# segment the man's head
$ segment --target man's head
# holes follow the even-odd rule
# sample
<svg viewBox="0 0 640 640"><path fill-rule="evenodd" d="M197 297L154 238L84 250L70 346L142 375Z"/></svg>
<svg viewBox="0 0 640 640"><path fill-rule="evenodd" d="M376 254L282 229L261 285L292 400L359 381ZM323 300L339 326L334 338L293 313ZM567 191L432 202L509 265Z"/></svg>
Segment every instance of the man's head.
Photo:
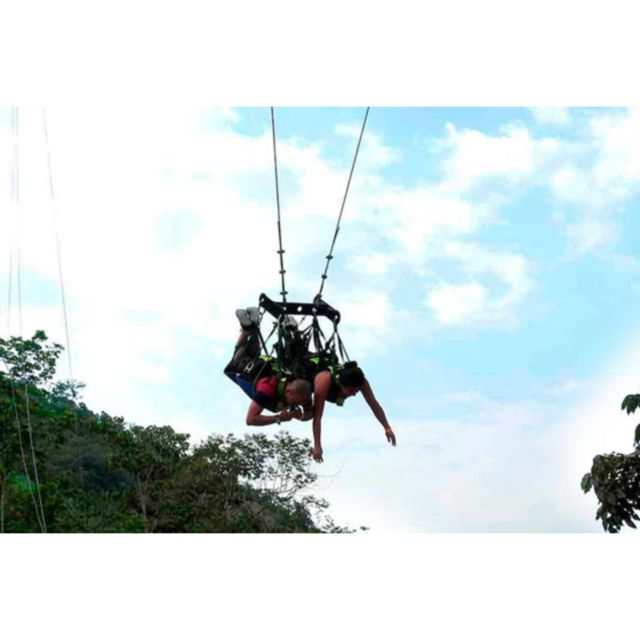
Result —
<svg viewBox="0 0 640 640"><path fill-rule="evenodd" d="M340 384L342 388L342 395L345 397L350 397L359 392L365 382L365 378L363 372L357 365L357 363L348 363L340 374Z"/></svg>
<svg viewBox="0 0 640 640"><path fill-rule="evenodd" d="M286 403L291 406L306 405L311 402L311 386L309 382L303 379L295 379L286 385L284 394Z"/></svg>

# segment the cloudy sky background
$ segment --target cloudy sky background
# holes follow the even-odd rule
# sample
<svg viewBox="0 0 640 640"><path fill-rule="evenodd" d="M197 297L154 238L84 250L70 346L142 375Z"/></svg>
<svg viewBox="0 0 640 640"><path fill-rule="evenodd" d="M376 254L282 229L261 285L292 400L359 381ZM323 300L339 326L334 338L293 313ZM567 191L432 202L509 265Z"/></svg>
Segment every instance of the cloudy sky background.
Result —
<svg viewBox="0 0 640 640"><path fill-rule="evenodd" d="M328 497L337 523L370 526L373 531L597 531L594 497L581 494L578 482L597 452L631 449L634 421L618 410L623 395L638 391L640 261L634 254L640 174L640 112L622 109L372 109L324 298L343 312L343 336L351 355L361 362L399 438L393 450L361 398L327 411L323 439L325 459L316 493ZM279 290L272 156L268 109L66 109L48 110L55 193L69 309L74 376L88 384L83 397L89 406L140 424L168 424L199 439L211 433L244 432L245 397L221 374L238 331L233 309L255 303L261 290L276 295ZM277 114L283 223L290 298L309 299L317 291L359 130L363 109L278 109ZM0 239L0 336L19 331L15 310L8 328L6 297L10 245L21 237L24 334L43 327L54 340L64 342L50 195L40 110L21 109L20 173L21 203L19 219L10 206L11 110L0 111ZM309 436L309 424L293 424L290 430Z"/></svg>

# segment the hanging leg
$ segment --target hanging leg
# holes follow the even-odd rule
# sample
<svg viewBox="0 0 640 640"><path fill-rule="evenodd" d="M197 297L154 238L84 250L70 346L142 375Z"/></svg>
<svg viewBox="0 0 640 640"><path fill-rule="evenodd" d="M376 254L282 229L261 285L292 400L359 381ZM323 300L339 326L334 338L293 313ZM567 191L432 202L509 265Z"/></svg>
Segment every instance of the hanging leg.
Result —
<svg viewBox="0 0 640 640"><path fill-rule="evenodd" d="M234 348L233 362L239 362L242 360L254 359L260 355L260 341L259 341L257 328L251 329L242 329L242 330Z"/></svg>
<svg viewBox="0 0 640 640"><path fill-rule="evenodd" d="M231 377L235 374L241 372L248 363L257 358L260 354L260 350L259 329L257 324L259 317L259 310L253 306L247 309L240 309L235 312L240 322L242 329L239 337L234 348L234 353L231 360L224 369L224 373Z"/></svg>

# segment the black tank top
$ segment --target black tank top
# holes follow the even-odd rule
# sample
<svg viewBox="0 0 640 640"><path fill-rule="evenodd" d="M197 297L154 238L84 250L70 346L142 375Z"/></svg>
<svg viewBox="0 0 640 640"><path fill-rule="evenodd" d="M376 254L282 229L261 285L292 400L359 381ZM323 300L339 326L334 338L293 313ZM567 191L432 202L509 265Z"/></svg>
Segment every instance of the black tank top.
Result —
<svg viewBox="0 0 640 640"><path fill-rule="evenodd" d="M341 387L338 381L339 374L331 373L331 383L329 391L326 398L326 401L333 403L341 407L344 403L345 397L340 397Z"/></svg>
<svg viewBox="0 0 640 640"><path fill-rule="evenodd" d="M331 376L331 382L326 401L333 403L339 406L343 405L345 398L340 396L341 390L341 386L339 383L339 369L336 373L336 367L319 356L306 357L305 366L306 370L305 377L313 386L316 377L320 372L328 371Z"/></svg>

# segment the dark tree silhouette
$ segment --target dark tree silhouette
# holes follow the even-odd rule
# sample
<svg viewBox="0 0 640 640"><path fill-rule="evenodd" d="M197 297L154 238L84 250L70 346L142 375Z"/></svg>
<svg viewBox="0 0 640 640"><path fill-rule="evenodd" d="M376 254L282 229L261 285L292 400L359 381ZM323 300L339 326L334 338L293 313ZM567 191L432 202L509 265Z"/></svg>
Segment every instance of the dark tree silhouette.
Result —
<svg viewBox="0 0 640 640"><path fill-rule="evenodd" d="M582 490L587 494L592 488L599 503L595 519L600 519L606 532L617 533L625 525L637 529L635 522L640 520L640 454L640 424L635 428L634 441L634 451L628 454L614 453L598 455L594 458L591 471L583 476L581 484ZM621 408L629 414L634 413L640 405L640 394L631 394L624 398Z"/></svg>

